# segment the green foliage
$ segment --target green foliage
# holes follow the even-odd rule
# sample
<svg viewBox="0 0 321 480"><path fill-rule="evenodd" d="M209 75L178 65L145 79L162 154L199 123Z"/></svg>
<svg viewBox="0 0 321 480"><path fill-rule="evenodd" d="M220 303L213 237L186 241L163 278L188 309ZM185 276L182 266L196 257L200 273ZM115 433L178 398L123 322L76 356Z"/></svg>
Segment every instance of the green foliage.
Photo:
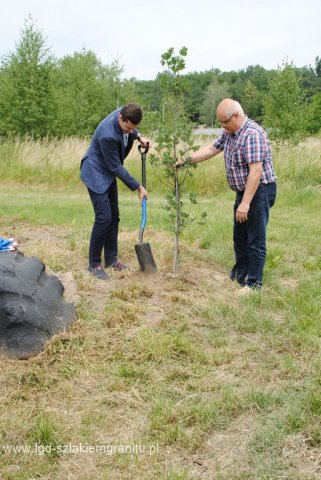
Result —
<svg viewBox="0 0 321 480"><path fill-rule="evenodd" d="M204 99L200 109L201 115L200 119L202 123L209 125L214 126L215 121L216 114L215 116L216 109L221 100L229 96L228 84L226 82L220 83L219 82L217 77L213 77L211 84L206 88Z"/></svg>
<svg viewBox="0 0 321 480"><path fill-rule="evenodd" d="M251 80L248 80L245 84L244 90L244 94L242 102L243 109L250 117L256 120L260 120L261 112L260 106L262 105L262 95L259 91L257 87L253 84Z"/></svg>
<svg viewBox="0 0 321 480"><path fill-rule="evenodd" d="M319 132L321 129L321 93L317 93L319 94L314 95L311 102L309 106L308 116L307 129L309 133L313 134Z"/></svg>
<svg viewBox="0 0 321 480"><path fill-rule="evenodd" d="M261 121L263 116L263 101L265 110L265 120L270 124L276 138L297 140L303 136L305 128L301 117L294 110L295 120L292 114L296 100L296 86L287 69L283 74L288 100L280 103L275 94L276 83L281 72L269 71L258 65L251 65L243 70L222 72L214 67L207 71L182 74L187 50L185 46L177 56L171 48L162 57L162 65L168 68L167 72L159 73L154 80L141 81L135 78L128 79L123 78L125 69L116 59L108 65L103 64L93 51L82 50L58 59L51 54L42 31L38 29L30 15L25 22L15 51L6 55L0 63L0 136L20 135L34 138L76 136L85 137L91 135L96 126L103 117L116 108L130 102L140 103L143 108L144 116L142 127L144 133L153 135L161 117L165 117L163 97L164 80L179 74L180 80L180 95L186 116L194 123L213 124L213 112L220 96L229 96L240 102L248 115L256 120ZM300 78L300 92L311 105L305 115L309 123L307 129L310 134L319 131L318 108L318 97L313 98L321 92L321 61L318 55L315 59L315 66L297 68L287 65L298 80ZM280 122L275 122L281 107L285 113ZM280 124L289 126L280 129ZM269 83L273 76L273 83ZM175 96L175 87L172 92Z"/></svg>
<svg viewBox="0 0 321 480"><path fill-rule="evenodd" d="M161 64L167 68L160 78L161 86L163 95L162 100L162 121L158 128L155 140L156 144L155 148L156 154L151 155L151 161L154 166L161 167L160 179L166 183L168 190L166 197L167 201L166 208L169 214L170 223L175 236L174 261L174 265L173 270L175 274L178 270L179 254L179 237L182 229L189 218L189 214L183 209L184 204L182 200L182 195L181 188L188 174L191 174L190 169L184 169L180 170L172 167L178 159L186 157L193 148L192 128L186 114L184 103L184 98L185 86L181 78L180 73L185 67L185 58L188 50L184 47L180 50L178 55L174 55L174 50L172 47L161 56ZM196 198L192 197L194 202Z"/></svg>
<svg viewBox="0 0 321 480"><path fill-rule="evenodd" d="M55 103L53 97L52 75L54 70L54 61L50 54L41 31L37 29L33 20L30 16L25 22L16 51L8 55L2 63L0 77L0 134L5 135L12 134L27 135L37 138L54 134Z"/></svg>
<svg viewBox="0 0 321 480"><path fill-rule="evenodd" d="M186 88L186 92L184 100L186 111L190 120L195 123L200 123L200 110L202 103L204 99L204 95L207 89L211 82L220 72L218 69L211 69L213 70L202 72L194 72L184 75L184 81Z"/></svg>
<svg viewBox="0 0 321 480"><path fill-rule="evenodd" d="M304 138L306 131L306 118L307 108L304 93L301 87L301 78L295 69L293 65L286 60L276 73L270 82L270 89L264 101L264 125L269 131L270 138L282 142L287 141L295 144Z"/></svg>
<svg viewBox="0 0 321 480"><path fill-rule="evenodd" d="M65 135L69 136L76 135L82 136L87 134L89 135L102 117L102 109L105 103L102 81L102 66L93 53L84 51L69 56L65 56L58 64L57 80L56 99L58 105L57 126L57 132L59 136Z"/></svg>
<svg viewBox="0 0 321 480"><path fill-rule="evenodd" d="M205 106L208 95L207 89L216 78L218 85L225 85L228 91L228 95L241 103L248 116L256 120L261 121L263 116L263 104L265 96L269 91L271 79L275 76L276 70L267 70L263 67L259 65L251 65L244 69L237 71L232 71L222 72L216 68L202 72L193 72L182 75L185 90L184 99L184 105L189 119L195 123L205 122L211 126L212 122L210 118L204 118L204 115L211 116L208 112L211 108ZM143 102L145 102L148 109L156 111L161 103L161 91L160 80L163 74L158 74L155 80L141 81L135 80L138 90ZM317 56L316 64L314 69L306 67L299 68L295 68L296 74L301 77L302 82L301 86L307 99L320 92L321 92L321 75L318 75L320 61Z"/></svg>
<svg viewBox="0 0 321 480"><path fill-rule="evenodd" d="M318 55L315 59L315 73L318 78L321 78L321 59Z"/></svg>
<svg viewBox="0 0 321 480"><path fill-rule="evenodd" d="M161 93L160 82L160 78L158 75L155 80L139 80L135 79L134 81L139 95L140 95L144 102L145 106L151 111L157 111L158 108L161 101L162 94Z"/></svg>
<svg viewBox="0 0 321 480"><path fill-rule="evenodd" d="M30 15L25 22L14 52L9 53L0 61L0 136L25 136L34 138L75 136L85 137L90 135L103 117L116 108L130 102L140 103L144 112L142 131L147 134L154 134L157 126L166 115L167 107L164 103L164 82L176 76L180 78L179 95L187 119L195 123L213 124L213 113L219 99L227 95L241 103L248 116L261 122L264 108L264 121L272 129L271 136L278 139L297 142L307 129L308 133L315 133L320 129L318 96L321 92L321 58L316 56L314 66L297 68L290 64L285 64L282 69L269 71L258 65L251 65L243 70L222 72L214 67L207 71L181 74L185 66L185 57L188 50L184 47L177 56L171 48L162 56L161 63L168 71L159 73L154 80L142 81L134 78L124 79L125 68L116 59L108 65L103 64L93 51L82 50L58 59L54 58L43 34ZM172 83L172 93L175 97L175 87ZM309 103L308 111L304 99Z"/></svg>
<svg viewBox="0 0 321 480"><path fill-rule="evenodd" d="M120 78L123 69L116 60L109 66L104 66L92 51L75 52L73 55L68 55L59 61L56 79L57 85L55 93L58 110L56 122L56 131L59 136L88 136L92 133L99 122L105 115L119 106L122 100L124 85Z"/></svg>
<svg viewBox="0 0 321 480"><path fill-rule="evenodd" d="M264 93L268 92L269 88L269 80L272 74L259 65L251 65L239 71L222 72L219 78L220 82L225 81L228 85L229 90L231 94L231 97L240 102L244 108L245 112L252 118L257 120L261 120L263 112L263 101Z"/></svg>
<svg viewBox="0 0 321 480"><path fill-rule="evenodd" d="M68 55L57 61L50 54L42 33L36 26L30 16L26 21L16 51L10 54L3 60L0 71L0 135L6 136L13 135L27 136L35 138L71 136L89 136L103 117L113 110L126 103L133 102L139 102L139 98L134 81L121 78L124 69L116 59L109 65L103 65L94 52L85 50Z"/></svg>

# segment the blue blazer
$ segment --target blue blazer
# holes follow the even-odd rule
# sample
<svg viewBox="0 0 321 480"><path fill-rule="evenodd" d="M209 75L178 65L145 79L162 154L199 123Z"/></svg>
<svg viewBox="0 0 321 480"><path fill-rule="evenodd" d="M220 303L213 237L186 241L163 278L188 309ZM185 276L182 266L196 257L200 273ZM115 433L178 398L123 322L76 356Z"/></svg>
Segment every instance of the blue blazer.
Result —
<svg viewBox="0 0 321 480"><path fill-rule="evenodd" d="M94 133L89 147L81 162L81 171L80 178L89 189L99 194L105 193L116 178L116 177L123 181L126 186L133 191L138 189L140 185L128 172L123 166L124 160L132 148L134 140L137 138L138 132L136 129L128 135L128 141L126 149L124 145L123 133L119 125L118 118L121 108L120 108L111 113L100 122Z"/></svg>

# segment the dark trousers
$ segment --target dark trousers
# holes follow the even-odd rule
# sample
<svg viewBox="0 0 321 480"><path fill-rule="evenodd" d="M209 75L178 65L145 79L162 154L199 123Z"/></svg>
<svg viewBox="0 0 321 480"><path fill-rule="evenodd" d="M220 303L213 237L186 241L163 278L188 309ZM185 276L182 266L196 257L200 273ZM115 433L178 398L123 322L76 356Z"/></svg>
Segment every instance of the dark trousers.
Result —
<svg viewBox="0 0 321 480"><path fill-rule="evenodd" d="M275 182L267 185L260 184L251 202L247 222L241 223L236 221L236 211L242 200L244 191L236 193L236 200L234 206L234 222L233 237L236 262L231 272L230 277L236 280L242 285L247 285L252 288L260 288L262 284L263 271L266 257L266 234L269 217L269 211L275 202L277 189Z"/></svg>
<svg viewBox="0 0 321 480"><path fill-rule="evenodd" d="M102 194L98 194L89 189L88 190L95 214L95 219L91 235L89 249L89 267L95 267L101 264L102 249L104 249L105 266L110 266L113 262L117 260L118 250L118 235L119 215L118 198L117 181L115 180L111 185L106 192Z"/></svg>

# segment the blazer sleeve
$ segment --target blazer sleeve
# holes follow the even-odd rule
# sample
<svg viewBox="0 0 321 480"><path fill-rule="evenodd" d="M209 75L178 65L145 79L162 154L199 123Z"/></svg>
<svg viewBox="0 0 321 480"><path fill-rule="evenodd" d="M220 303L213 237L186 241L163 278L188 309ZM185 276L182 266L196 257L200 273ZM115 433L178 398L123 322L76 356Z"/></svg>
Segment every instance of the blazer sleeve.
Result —
<svg viewBox="0 0 321 480"><path fill-rule="evenodd" d="M112 174L120 179L127 187L133 191L138 189L140 183L135 180L122 165L120 160L118 148L118 143L117 139L110 137L106 137L101 140L100 145L104 160L105 166Z"/></svg>

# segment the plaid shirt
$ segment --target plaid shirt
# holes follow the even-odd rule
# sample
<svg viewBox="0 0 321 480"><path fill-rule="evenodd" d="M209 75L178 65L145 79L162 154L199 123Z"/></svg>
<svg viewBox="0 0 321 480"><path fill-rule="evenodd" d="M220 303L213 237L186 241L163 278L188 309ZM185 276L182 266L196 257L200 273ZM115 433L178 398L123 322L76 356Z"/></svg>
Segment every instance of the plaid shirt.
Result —
<svg viewBox="0 0 321 480"><path fill-rule="evenodd" d="M260 183L266 184L274 182L277 178L274 171L269 140L266 133L262 127L252 120L247 118L239 129L234 133L223 132L221 136L214 142L213 147L219 150L224 150L225 165L228 182L233 191L244 191L249 173L249 163L262 162L263 172Z"/></svg>

